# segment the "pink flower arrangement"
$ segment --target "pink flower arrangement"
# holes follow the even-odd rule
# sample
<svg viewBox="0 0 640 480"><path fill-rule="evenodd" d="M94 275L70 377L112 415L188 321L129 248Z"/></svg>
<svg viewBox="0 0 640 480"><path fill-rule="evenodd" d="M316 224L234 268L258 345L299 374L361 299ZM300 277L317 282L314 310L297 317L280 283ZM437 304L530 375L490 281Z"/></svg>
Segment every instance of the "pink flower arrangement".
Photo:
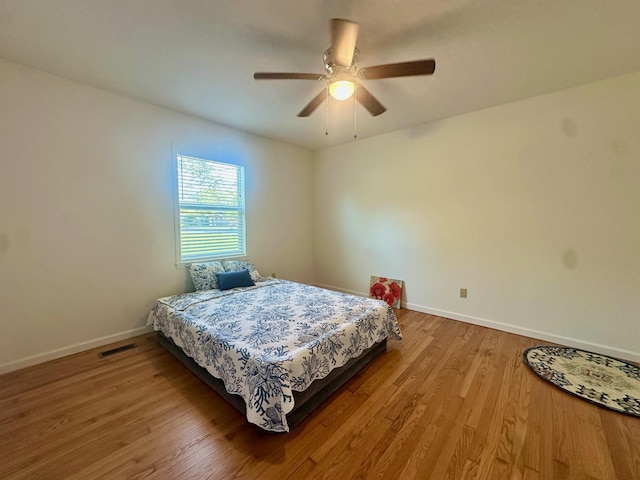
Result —
<svg viewBox="0 0 640 480"><path fill-rule="evenodd" d="M396 302L397 298L393 296L394 295L390 292L388 293L387 293L381 298L390 306L394 306L392 305Z"/></svg>
<svg viewBox="0 0 640 480"><path fill-rule="evenodd" d="M370 293L372 298L381 299L382 299L386 292L386 288L385 287L382 283L378 282L376 283L370 287Z"/></svg>
<svg viewBox="0 0 640 480"><path fill-rule="evenodd" d="M402 286L395 280L390 280L384 277L379 277L376 282L375 280L370 287L370 296L373 298L384 300L388 305L399 309L402 292Z"/></svg>
<svg viewBox="0 0 640 480"><path fill-rule="evenodd" d="M400 299L402 292L402 288L394 281L389 285L389 289L394 298L399 299Z"/></svg>

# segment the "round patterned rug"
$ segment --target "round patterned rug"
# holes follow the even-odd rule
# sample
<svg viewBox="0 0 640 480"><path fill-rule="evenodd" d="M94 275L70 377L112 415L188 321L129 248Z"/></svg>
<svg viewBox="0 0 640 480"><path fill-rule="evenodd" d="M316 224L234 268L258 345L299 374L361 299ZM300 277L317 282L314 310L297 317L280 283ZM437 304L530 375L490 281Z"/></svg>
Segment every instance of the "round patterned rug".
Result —
<svg viewBox="0 0 640 480"><path fill-rule="evenodd" d="M540 346L527 349L523 355L524 361L537 375L564 390L588 401L622 413L640 417L640 368L625 362L603 355L568 347Z"/></svg>

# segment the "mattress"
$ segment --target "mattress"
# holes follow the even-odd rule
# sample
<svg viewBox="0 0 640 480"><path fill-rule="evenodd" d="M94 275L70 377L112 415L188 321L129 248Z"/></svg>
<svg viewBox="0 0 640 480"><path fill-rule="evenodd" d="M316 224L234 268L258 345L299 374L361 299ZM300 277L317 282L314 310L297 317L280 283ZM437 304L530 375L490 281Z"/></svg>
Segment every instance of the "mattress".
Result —
<svg viewBox="0 0 640 480"><path fill-rule="evenodd" d="M394 312L385 302L278 279L268 279L253 286L226 290L212 290L176 295L158 299L150 312L148 324L168 338L186 354L213 376L222 380L228 393L239 395L245 400L247 420L266 430L281 432L289 430L286 416L294 407L293 391L305 391L315 380L325 378L329 373L384 339L401 339L402 335Z"/></svg>

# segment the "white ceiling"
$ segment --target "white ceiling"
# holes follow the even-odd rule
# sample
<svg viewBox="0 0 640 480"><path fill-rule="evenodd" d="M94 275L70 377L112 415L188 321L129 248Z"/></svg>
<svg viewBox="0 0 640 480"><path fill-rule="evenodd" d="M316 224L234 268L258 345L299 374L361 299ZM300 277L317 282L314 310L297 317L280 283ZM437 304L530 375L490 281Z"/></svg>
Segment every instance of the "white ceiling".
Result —
<svg viewBox="0 0 640 480"><path fill-rule="evenodd" d="M296 113L324 87L321 81L254 81L253 71L323 72L322 52L330 45L329 18L347 18L360 23L360 67L434 57L437 63L435 75L367 81L366 86L389 111L375 118L359 105L356 109L358 139L419 125L438 119L640 70L640 0L0 0L0 57L65 77L243 130L313 150L353 140L354 103L331 101L328 117L329 136L325 136L327 110L324 104L309 118L298 118Z"/></svg>

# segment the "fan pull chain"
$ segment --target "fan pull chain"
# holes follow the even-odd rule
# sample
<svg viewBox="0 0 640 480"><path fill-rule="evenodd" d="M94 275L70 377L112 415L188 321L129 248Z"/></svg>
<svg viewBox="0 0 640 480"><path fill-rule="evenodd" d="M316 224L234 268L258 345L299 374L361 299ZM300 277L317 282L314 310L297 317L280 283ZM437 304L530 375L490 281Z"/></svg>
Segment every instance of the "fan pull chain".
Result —
<svg viewBox="0 0 640 480"><path fill-rule="evenodd" d="M357 106L356 101L357 87L358 87L357 83L354 83L354 90L353 99L354 111L353 109L354 115L354 131L353 138L356 139L357 137Z"/></svg>
<svg viewBox="0 0 640 480"><path fill-rule="evenodd" d="M327 84L326 91L326 103L327 107L326 108L326 122L325 135L328 136L329 115L329 102L330 104L329 95L329 89Z"/></svg>

